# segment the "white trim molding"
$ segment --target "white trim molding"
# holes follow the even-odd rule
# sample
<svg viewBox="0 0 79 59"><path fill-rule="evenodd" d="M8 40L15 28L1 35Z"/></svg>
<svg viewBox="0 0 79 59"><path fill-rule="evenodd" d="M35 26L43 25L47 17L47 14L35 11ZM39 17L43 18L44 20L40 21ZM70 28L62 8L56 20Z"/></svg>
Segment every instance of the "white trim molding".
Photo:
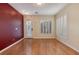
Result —
<svg viewBox="0 0 79 59"><path fill-rule="evenodd" d="M22 41L24 38L23 38L19 40L5 48L0 51L1 54L3 52L15 45Z"/></svg>

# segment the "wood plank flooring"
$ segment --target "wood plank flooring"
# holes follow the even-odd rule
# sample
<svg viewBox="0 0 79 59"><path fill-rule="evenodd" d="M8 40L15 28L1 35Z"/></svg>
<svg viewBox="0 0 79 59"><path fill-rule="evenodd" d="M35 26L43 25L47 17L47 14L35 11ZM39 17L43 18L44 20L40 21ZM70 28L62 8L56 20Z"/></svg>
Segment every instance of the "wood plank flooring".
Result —
<svg viewBox="0 0 79 59"><path fill-rule="evenodd" d="M78 55L79 53L68 47L57 40L55 39L24 39L24 47L25 47L23 52L24 52L25 55Z"/></svg>

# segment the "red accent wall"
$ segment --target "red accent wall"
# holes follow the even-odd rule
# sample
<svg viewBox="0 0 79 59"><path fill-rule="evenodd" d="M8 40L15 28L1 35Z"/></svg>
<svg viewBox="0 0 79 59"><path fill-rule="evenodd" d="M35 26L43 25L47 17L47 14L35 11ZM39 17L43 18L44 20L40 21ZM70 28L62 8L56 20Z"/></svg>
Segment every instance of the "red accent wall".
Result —
<svg viewBox="0 0 79 59"><path fill-rule="evenodd" d="M8 4L6 3L0 3L0 50L1 50L6 47L10 45L23 37L23 16L17 11Z"/></svg>

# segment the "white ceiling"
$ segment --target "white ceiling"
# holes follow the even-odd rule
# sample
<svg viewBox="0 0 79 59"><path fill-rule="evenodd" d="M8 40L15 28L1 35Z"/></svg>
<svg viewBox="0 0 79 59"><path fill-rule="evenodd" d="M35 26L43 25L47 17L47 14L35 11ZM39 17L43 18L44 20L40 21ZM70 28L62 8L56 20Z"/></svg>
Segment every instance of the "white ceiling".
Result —
<svg viewBox="0 0 79 59"><path fill-rule="evenodd" d="M43 4L41 6L36 5L36 3L10 3L11 6L14 7L16 10L19 11L21 14L23 14L23 15L26 14L26 15L54 15L59 12L63 7L66 6L67 4L64 3L45 3L45 4ZM35 13L35 12L37 12ZM37 13L37 14L36 14Z"/></svg>

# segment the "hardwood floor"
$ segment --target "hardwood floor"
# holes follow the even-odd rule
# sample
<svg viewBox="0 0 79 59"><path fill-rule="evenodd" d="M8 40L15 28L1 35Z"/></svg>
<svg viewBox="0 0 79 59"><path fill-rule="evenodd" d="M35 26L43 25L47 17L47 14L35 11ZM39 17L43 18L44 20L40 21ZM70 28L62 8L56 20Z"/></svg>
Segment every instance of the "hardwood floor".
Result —
<svg viewBox="0 0 79 59"><path fill-rule="evenodd" d="M25 51L24 50L24 42L23 44L24 40L22 38L20 42L19 40L17 44L17 41L16 44L12 45L9 49L7 46L4 50L3 48L4 51L1 52L0 50L0 55L23 55Z"/></svg>
<svg viewBox="0 0 79 59"><path fill-rule="evenodd" d="M25 50L24 50L26 55L78 55L79 53L68 47L57 40L55 39L24 39Z"/></svg>
<svg viewBox="0 0 79 59"><path fill-rule="evenodd" d="M79 55L79 53L75 51L67 46L58 41L59 40L53 39L24 39L22 40L18 43L14 45L8 49L6 50L1 53L0 54L3 55Z"/></svg>

